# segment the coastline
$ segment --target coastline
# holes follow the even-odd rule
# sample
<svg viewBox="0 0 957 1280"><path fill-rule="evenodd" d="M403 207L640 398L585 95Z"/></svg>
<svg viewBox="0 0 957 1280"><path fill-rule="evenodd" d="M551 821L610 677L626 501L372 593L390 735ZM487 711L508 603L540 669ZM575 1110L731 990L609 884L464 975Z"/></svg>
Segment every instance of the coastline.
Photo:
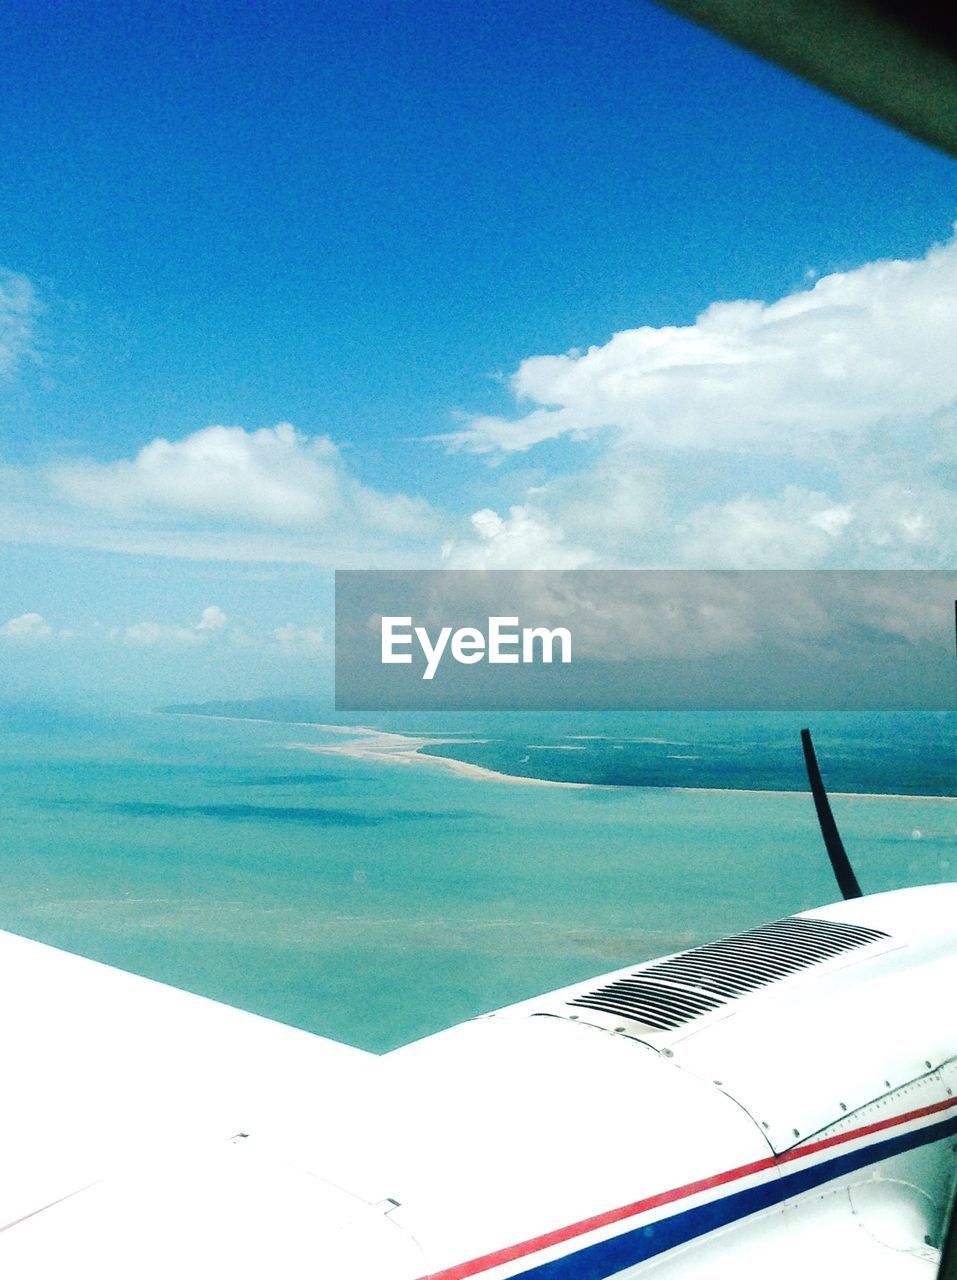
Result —
<svg viewBox="0 0 957 1280"><path fill-rule="evenodd" d="M192 718L317 729L349 740L337 745L295 741L286 744L287 749L407 766L432 764L460 777L513 784L582 790L667 791L694 794L707 793L737 795L792 796L806 800L808 793L805 789L689 786L684 784L657 786L548 779L509 773L451 757L430 754L424 748L436 745L450 745L488 741L481 739L402 734L359 725L337 725L313 721L285 721L266 718L180 711L151 713ZM957 803L957 796L937 794L845 791L829 791L831 798L848 799ZM573 735L579 738L599 738L607 735ZM639 738L635 741L666 741L658 739Z"/></svg>
<svg viewBox="0 0 957 1280"><path fill-rule="evenodd" d="M354 735L350 741L337 745L294 742L287 744L288 748L355 759L406 765L437 765L460 777L489 780L512 784L579 789L592 789L599 784L537 778L507 773L450 757L427 754L421 748L431 745L453 745L477 740L456 738L417 737L362 727L356 728L326 725L313 726L334 733Z"/></svg>
<svg viewBox="0 0 957 1280"><path fill-rule="evenodd" d="M652 786L546 779L509 773L446 756L432 755L421 749L430 745L450 745L488 741L477 739L418 737L361 726L351 727L315 724L310 726L338 734L354 736L352 741L336 746L296 742L288 744L289 748L383 762L410 764L437 764L462 777L536 786L627 791L651 790L696 794L791 796L805 800L809 793L803 790L734 787L700 787L684 785ZM957 803L956 796L898 793L831 791L832 798L851 799Z"/></svg>

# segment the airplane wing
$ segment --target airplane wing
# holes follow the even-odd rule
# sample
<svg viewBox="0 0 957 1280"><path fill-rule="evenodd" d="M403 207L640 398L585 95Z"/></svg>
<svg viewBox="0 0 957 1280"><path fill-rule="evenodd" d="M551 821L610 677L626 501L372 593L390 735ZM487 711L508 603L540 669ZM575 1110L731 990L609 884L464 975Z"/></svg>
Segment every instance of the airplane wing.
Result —
<svg viewBox="0 0 957 1280"><path fill-rule="evenodd" d="M912 1203L905 1187L892 1184L872 1220L863 1220L855 1211L853 1200L846 1191L836 1192L778 1213L776 1221L759 1219L751 1226L713 1238L706 1249L691 1250L680 1260L665 1261L647 1271L654 1280L721 1280L726 1277L736 1280L806 1280L810 1277L862 1276L870 1280L937 1280L940 1254L925 1243L925 1221L919 1206Z"/></svg>
<svg viewBox="0 0 957 1280"><path fill-rule="evenodd" d="M0 1019L4 1046L0 1066L0 1274L18 1278L89 1274L100 1277L313 1275L320 1255L337 1277L415 1277L423 1270L417 1247L378 1209L374 1167L353 1168L352 1157L382 1064L373 1055L6 933L0 933ZM338 1176L361 1190L347 1194L334 1180Z"/></svg>
<svg viewBox="0 0 957 1280"><path fill-rule="evenodd" d="M27 1280L94 1271L99 1280L136 1277L319 1276L347 1280L581 1279L646 1274L670 1280L834 1273L838 1263L887 1280L934 1276L951 1185L957 1120L957 1035L947 997L957 981L957 886L935 886L854 900L512 1006L378 1057L18 938L0 933L0 1007L6 1046L0 1065L0 1274Z"/></svg>

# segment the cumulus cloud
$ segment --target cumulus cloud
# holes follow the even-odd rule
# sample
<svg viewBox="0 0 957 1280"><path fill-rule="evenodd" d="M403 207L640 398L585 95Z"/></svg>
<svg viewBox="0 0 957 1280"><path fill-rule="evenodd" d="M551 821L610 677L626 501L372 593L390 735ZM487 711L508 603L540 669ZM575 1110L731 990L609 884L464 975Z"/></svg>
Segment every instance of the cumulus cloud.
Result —
<svg viewBox="0 0 957 1280"><path fill-rule="evenodd" d="M682 559L690 565L707 564L712 567L759 568L777 564L793 568L810 567L827 559L832 546L855 519L849 506L835 503L824 494L788 487L780 496L768 501L744 496L722 504L704 505L690 514L679 534Z"/></svg>
<svg viewBox="0 0 957 1280"><path fill-rule="evenodd" d="M194 622L183 622L176 619L149 619L130 623L108 624L98 621L88 622L76 630L69 628L56 628L37 612L24 613L0 625L0 640L26 644L72 640L87 646L120 645L128 649L183 651L208 650L226 645L233 654L240 650L274 656L277 650L284 656L309 658L329 654L331 650L326 632L320 627L287 622L280 626L254 621L236 623L218 605L212 604L202 609Z"/></svg>
<svg viewBox="0 0 957 1280"><path fill-rule="evenodd" d="M11 619L0 627L0 637L14 641L31 643L50 639L54 634L54 628L39 614L35 612L28 612Z"/></svg>
<svg viewBox="0 0 957 1280"><path fill-rule="evenodd" d="M258 430L211 425L179 439L157 438L130 456L105 461L75 460L44 468L0 467L0 536L12 540L89 546L133 554L346 567L554 568L613 567L948 567L957 545L957 304L957 237L913 260L875 262L822 277L776 301L717 301L688 326L631 328L590 349L524 359L510 382L520 410L515 417L471 416L445 441L452 447L500 462L471 516L440 512L414 494L380 492L361 481L336 443L283 424ZM309 647L306 631L277 629L269 640L273 648ZM168 624L143 622L128 643L162 643ZM217 631L212 623L175 628L184 644ZM33 295L24 281L7 312L28 315ZM534 482L519 482L532 450Z"/></svg>
<svg viewBox="0 0 957 1280"><path fill-rule="evenodd" d="M789 483L769 495L746 490L722 501L702 500L708 477L701 478L693 461L678 469L663 465L659 477L629 476L625 459L618 480L605 479L607 468L581 473L530 489L525 503L503 516L490 509L475 513L470 528L444 548L447 565L458 568L676 567L695 568L947 568L954 565L957 542L957 493L926 475L882 482L850 456L845 471L836 473L829 491ZM596 491L594 506L579 496ZM628 494L634 494L634 508L628 509ZM607 502L597 495L606 484Z"/></svg>
<svg viewBox="0 0 957 1280"><path fill-rule="evenodd" d="M191 625L143 621L111 632L111 638L120 639L127 645L146 648L163 647L192 647L209 643L213 637L226 630L228 620L224 612L217 606L212 605L203 609L198 621Z"/></svg>
<svg viewBox="0 0 957 1280"><path fill-rule="evenodd" d="M240 427L209 426L178 440L155 439L132 457L108 461L76 460L45 466L0 466L0 538L5 541L91 547L130 554L194 559L313 564L330 567L435 563L443 516L421 498L376 490L357 479L339 448L327 437L307 435L284 423L275 427L248 431Z"/></svg>
<svg viewBox="0 0 957 1280"><path fill-rule="evenodd" d="M200 634L217 632L223 630L227 623L227 616L218 606L212 605L203 609L199 620L194 629Z"/></svg>
<svg viewBox="0 0 957 1280"><path fill-rule="evenodd" d="M635 445L682 450L731 449L769 445L785 453L808 454L825 441L852 440L881 420L902 421L939 411L957 397L957 247L957 237L918 260L874 262L851 271L824 276L812 286L772 303L740 301L714 303L691 326L631 329L616 334L604 345L524 360L510 381L514 396L535 406L515 420L477 415L446 439L454 446L481 453L520 451L557 436L612 430Z"/></svg>
<svg viewBox="0 0 957 1280"><path fill-rule="evenodd" d="M444 567L454 569L503 569L535 567L545 569L575 569L587 566L594 558L589 551L566 544L563 532L543 512L522 506L513 506L504 518L491 509L484 509L472 514L470 522L474 538L447 542L443 548Z"/></svg>
<svg viewBox="0 0 957 1280"><path fill-rule="evenodd" d="M957 534L957 365L951 354L957 340L957 236L917 260L876 262L827 277L774 303L742 301L711 305L692 326L628 329L601 346L524 360L510 383L517 399L532 406L517 418L473 417L446 441L454 448L506 458L563 435L566 460L578 448L589 460L572 473L533 485L520 500L521 527L547 531L547 540L519 539L516 518L493 511L477 513L478 526L457 538L450 556L455 564L494 566L500 538L510 567L533 567L538 548L572 548L583 564L746 568L855 567L939 568L953 565Z"/></svg>
<svg viewBox="0 0 957 1280"><path fill-rule="evenodd" d="M0 377L10 377L22 358L32 352L34 320L39 308L35 291L29 279L24 275L0 269Z"/></svg>
<svg viewBox="0 0 957 1280"><path fill-rule="evenodd" d="M326 436L307 436L286 422L273 427L248 432L241 427L209 426L175 442L159 438L142 448L133 459L102 463L84 461L56 466L49 473L56 488L74 503L117 514L173 516L238 525L265 526L282 530L322 527L335 520L375 525L397 534L421 530L428 522L428 505L401 495L383 495L362 485L348 473L337 446Z"/></svg>

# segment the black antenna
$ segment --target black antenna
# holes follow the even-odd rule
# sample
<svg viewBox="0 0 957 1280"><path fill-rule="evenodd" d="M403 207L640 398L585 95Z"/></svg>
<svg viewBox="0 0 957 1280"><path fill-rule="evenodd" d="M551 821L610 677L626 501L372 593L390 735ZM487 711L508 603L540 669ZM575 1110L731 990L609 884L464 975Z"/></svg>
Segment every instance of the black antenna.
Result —
<svg viewBox="0 0 957 1280"><path fill-rule="evenodd" d="M809 782L823 838L839 888L844 900L863 896L840 836L821 776L809 730L801 729L801 739Z"/></svg>

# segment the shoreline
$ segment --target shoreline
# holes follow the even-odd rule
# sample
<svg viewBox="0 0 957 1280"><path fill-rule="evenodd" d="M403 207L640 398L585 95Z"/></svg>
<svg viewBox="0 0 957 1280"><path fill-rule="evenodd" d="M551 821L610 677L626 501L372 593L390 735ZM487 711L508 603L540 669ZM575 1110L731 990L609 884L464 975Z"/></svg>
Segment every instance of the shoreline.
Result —
<svg viewBox="0 0 957 1280"><path fill-rule="evenodd" d="M287 744L288 748L355 759L406 765L437 765L460 777L489 780L512 784L579 789L592 789L599 784L537 778L507 773L451 757L434 755L424 752L422 748L429 745L454 745L458 743L482 741L475 739L447 738L424 738L359 727L359 736L341 745L330 745L295 742ZM317 725L315 727L338 733L352 733L356 731L337 726Z"/></svg>
<svg viewBox="0 0 957 1280"><path fill-rule="evenodd" d="M152 712L157 714L224 721L317 729L352 739L341 745L295 742L286 743L286 748L361 760L410 765L433 764L461 777L523 785L595 790L640 791L668 791L692 794L707 793L737 795L791 796L806 799L810 793L803 789L777 789L742 787L717 787L607 783L549 779L510 773L446 756L433 755L422 749L429 746L487 742L487 739L411 735L359 725L351 726L309 721L280 721L263 717L235 716L197 712ZM829 791L831 798L848 799L957 803L957 796L938 794Z"/></svg>
<svg viewBox="0 0 957 1280"><path fill-rule="evenodd" d="M339 734L358 734L354 741L337 746L296 742L288 744L289 748L353 758L395 763L414 764L433 763L446 768L457 776L537 786L626 791L665 791L695 794L790 796L805 800L810 793L806 790L735 787L710 787L583 782L540 778L505 772L447 756L434 755L422 749L430 745L450 745L488 741L487 739L425 738L361 726L354 728L317 724L310 726ZM831 798L851 799L957 803L957 796L917 794L830 791Z"/></svg>

